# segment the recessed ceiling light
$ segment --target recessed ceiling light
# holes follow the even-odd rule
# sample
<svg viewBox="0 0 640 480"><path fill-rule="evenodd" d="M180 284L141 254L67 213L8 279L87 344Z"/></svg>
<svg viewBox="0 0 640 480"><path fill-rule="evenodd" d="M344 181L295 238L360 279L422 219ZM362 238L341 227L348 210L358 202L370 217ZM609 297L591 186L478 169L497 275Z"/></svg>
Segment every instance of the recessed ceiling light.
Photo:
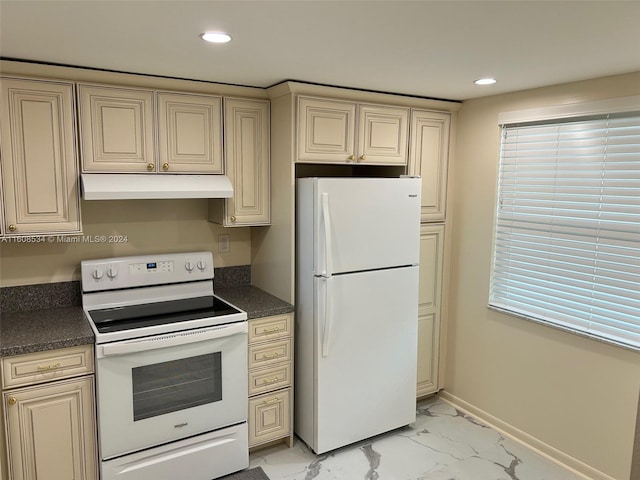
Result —
<svg viewBox="0 0 640 480"><path fill-rule="evenodd" d="M492 78L483 78L476 80L473 82L477 85L491 85L496 83L496 79Z"/></svg>
<svg viewBox="0 0 640 480"><path fill-rule="evenodd" d="M202 39L208 42L215 43L226 43L231 40L231 36L226 33L222 32L207 32L200 35Z"/></svg>

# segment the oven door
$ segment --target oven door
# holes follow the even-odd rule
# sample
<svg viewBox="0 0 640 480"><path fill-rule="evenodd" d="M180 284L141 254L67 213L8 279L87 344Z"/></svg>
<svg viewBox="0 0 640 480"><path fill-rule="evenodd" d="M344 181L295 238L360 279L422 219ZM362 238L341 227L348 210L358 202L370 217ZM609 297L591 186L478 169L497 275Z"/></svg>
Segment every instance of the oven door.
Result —
<svg viewBox="0 0 640 480"><path fill-rule="evenodd" d="M247 322L239 322L227 325L100 345L96 345L96 372L100 449L103 460L246 421L247 417Z"/></svg>

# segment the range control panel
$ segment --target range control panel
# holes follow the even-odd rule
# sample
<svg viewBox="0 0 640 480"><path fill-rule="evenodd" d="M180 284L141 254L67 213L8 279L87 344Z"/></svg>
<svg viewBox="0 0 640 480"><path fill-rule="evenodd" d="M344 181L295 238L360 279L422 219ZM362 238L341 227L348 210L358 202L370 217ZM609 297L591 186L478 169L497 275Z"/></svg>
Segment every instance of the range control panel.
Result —
<svg viewBox="0 0 640 480"><path fill-rule="evenodd" d="M214 275L213 256L211 252L196 252L122 257L103 259L81 261L81 270L82 290L86 292L92 291L109 290L154 285L161 285L191 281L213 279Z"/></svg>
<svg viewBox="0 0 640 480"><path fill-rule="evenodd" d="M143 263L135 263L129 265L129 270L132 275L141 274L163 272L173 272L174 268L174 262L169 260L164 260L166 261Z"/></svg>

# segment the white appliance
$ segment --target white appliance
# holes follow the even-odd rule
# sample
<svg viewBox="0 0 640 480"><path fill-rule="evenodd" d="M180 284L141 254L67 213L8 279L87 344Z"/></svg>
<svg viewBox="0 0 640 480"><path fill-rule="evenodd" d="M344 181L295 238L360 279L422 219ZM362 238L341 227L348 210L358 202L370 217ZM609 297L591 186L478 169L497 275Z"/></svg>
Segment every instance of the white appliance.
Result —
<svg viewBox="0 0 640 480"><path fill-rule="evenodd" d="M419 178L403 177L399 178L302 178L297 181L296 366L295 383L295 433L316 453L322 453L415 422L416 400L417 326L420 207L421 182Z"/></svg>
<svg viewBox="0 0 640 480"><path fill-rule="evenodd" d="M213 292L213 257L209 251L90 260L81 262L83 308L95 335L96 381L101 480L174 480L188 473L189 480L210 480L248 467L247 390L247 354L248 330L246 313L216 297Z"/></svg>
<svg viewBox="0 0 640 480"><path fill-rule="evenodd" d="M82 195L85 200L143 199L208 198L229 198L233 196L233 188L230 180L227 176L221 175L164 174L82 174L81 178L82 186Z"/></svg>

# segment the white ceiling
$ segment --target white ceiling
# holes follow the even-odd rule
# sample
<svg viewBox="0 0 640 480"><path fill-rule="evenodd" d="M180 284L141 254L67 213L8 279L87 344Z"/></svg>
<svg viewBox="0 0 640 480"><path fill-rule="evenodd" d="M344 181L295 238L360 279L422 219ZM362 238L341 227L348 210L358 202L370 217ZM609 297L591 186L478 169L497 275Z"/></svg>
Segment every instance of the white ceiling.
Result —
<svg viewBox="0 0 640 480"><path fill-rule="evenodd" d="M397 1L319 1L315 0L279 1L99 0L62 1L0 0L0 55L4 57L261 87L270 86L286 79L455 100L459 100L640 70L640 1L517 1ZM198 35L206 30L225 30L234 38L228 45L205 44ZM495 76L499 83L489 87L475 86L472 81L483 76Z"/></svg>

